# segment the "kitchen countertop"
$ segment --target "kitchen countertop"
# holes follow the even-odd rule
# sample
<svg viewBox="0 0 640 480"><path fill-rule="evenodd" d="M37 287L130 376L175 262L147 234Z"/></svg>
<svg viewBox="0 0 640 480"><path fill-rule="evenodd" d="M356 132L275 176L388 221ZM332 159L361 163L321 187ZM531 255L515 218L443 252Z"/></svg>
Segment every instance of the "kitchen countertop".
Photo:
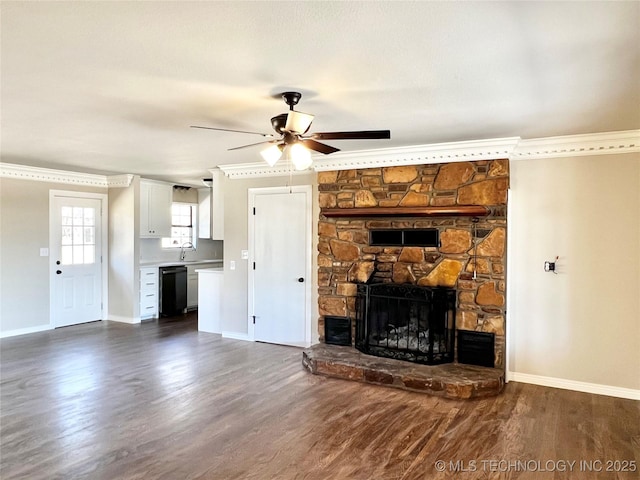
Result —
<svg viewBox="0 0 640 480"><path fill-rule="evenodd" d="M221 269L222 267L223 259L204 259L200 260L173 261L160 261L140 262L140 268L153 267L178 266L201 265L211 265L211 266L219 264Z"/></svg>
<svg viewBox="0 0 640 480"><path fill-rule="evenodd" d="M223 273L223 269L224 270L222 266L218 266L220 267L200 268L195 270L196 273L203 273L207 274L212 273Z"/></svg>

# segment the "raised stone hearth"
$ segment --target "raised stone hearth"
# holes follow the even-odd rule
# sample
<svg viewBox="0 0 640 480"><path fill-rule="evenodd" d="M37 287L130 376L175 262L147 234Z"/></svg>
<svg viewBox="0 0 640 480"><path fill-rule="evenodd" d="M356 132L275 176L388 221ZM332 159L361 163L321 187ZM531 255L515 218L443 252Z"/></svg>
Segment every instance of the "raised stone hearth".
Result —
<svg viewBox="0 0 640 480"><path fill-rule="evenodd" d="M454 399L468 399L492 396L501 393L504 387L504 370L453 363L431 366L417 364L399 360L377 357L364 354L352 347L321 344L317 344L303 351L303 366L314 374L367 383L386 386Z"/></svg>

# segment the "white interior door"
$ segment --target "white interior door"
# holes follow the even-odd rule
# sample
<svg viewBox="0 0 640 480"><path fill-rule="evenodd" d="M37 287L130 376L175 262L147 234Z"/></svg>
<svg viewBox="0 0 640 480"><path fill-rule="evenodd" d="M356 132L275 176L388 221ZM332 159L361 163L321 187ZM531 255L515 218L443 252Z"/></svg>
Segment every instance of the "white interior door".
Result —
<svg viewBox="0 0 640 480"><path fill-rule="evenodd" d="M310 308L311 236L310 187L292 187L291 192L288 188L252 190L252 205L255 209L255 214L251 215L253 226L249 233L253 235L252 248L254 265L250 264L252 283L253 313L255 320L253 327L253 339L265 342L301 346L308 346L310 342Z"/></svg>
<svg viewBox="0 0 640 480"><path fill-rule="evenodd" d="M59 327L92 321L100 320L102 315L102 265L101 261L102 245L101 199L53 196L52 200L50 225L51 229L50 251L51 271L51 312L53 327Z"/></svg>

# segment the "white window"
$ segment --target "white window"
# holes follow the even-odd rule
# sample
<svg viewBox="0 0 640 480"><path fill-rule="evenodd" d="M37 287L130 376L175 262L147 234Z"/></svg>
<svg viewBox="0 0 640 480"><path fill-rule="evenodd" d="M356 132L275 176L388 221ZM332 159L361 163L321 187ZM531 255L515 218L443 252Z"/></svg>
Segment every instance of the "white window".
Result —
<svg viewBox="0 0 640 480"><path fill-rule="evenodd" d="M171 238L162 238L162 248L179 248L183 245L188 242L192 243L195 249L196 243L196 208L196 204L176 203L172 203L172 215Z"/></svg>

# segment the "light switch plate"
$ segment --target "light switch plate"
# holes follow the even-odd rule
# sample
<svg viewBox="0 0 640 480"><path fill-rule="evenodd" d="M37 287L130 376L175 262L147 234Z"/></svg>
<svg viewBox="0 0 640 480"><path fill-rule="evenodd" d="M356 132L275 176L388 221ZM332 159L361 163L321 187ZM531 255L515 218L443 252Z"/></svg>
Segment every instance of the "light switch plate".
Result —
<svg viewBox="0 0 640 480"><path fill-rule="evenodd" d="M48 257L49 255L49 249L47 248L40 248L40 256L43 257Z"/></svg>
<svg viewBox="0 0 640 480"><path fill-rule="evenodd" d="M241 250L241 259L246 260L249 258L249 254L248 250Z"/></svg>
<svg viewBox="0 0 640 480"><path fill-rule="evenodd" d="M235 270L236 266L236 262L234 261L230 261L229 268L231 270Z"/></svg>

